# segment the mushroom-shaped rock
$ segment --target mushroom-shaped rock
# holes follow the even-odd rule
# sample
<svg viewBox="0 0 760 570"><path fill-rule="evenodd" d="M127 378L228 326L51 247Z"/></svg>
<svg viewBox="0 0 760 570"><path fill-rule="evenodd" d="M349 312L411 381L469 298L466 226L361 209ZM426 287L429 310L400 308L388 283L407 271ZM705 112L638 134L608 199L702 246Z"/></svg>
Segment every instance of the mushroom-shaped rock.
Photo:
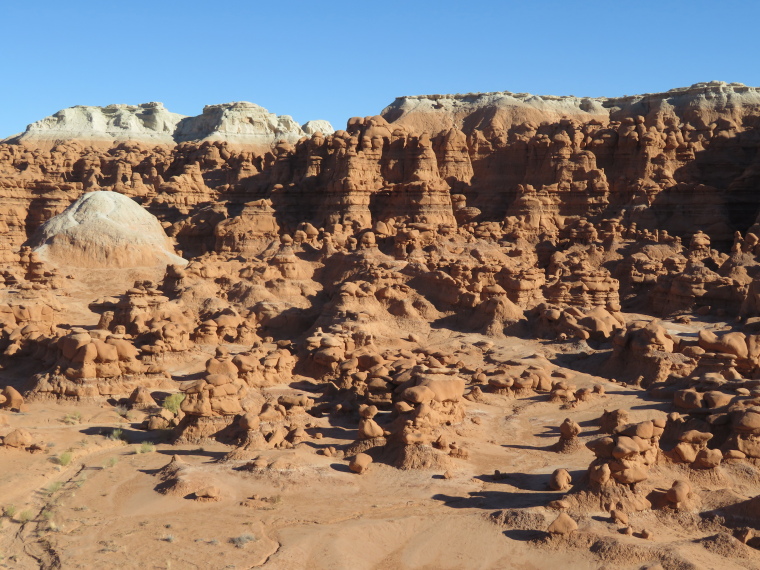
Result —
<svg viewBox="0 0 760 570"><path fill-rule="evenodd" d="M723 459L723 453L718 449L709 449L705 448L698 452L693 464L696 467L704 469L712 469L719 466Z"/></svg>
<svg viewBox="0 0 760 570"><path fill-rule="evenodd" d="M702 445L706 444L714 436L710 433L706 432L701 432L697 430L688 430L681 435L679 439L682 442L693 444Z"/></svg>
<svg viewBox="0 0 760 570"><path fill-rule="evenodd" d="M632 456L638 454L640 450L636 441L629 437L625 436L620 436L617 440L616 444L612 451L613 457L620 459Z"/></svg>
<svg viewBox="0 0 760 570"><path fill-rule="evenodd" d="M629 518L627 514L622 510L618 509L614 509L610 511L610 517L612 521L616 523L624 526L628 526L629 522Z"/></svg>
<svg viewBox="0 0 760 570"><path fill-rule="evenodd" d="M632 437L636 437L644 439L651 439L654 435L654 425L651 420L633 424L631 424L618 429L618 433L625 436Z"/></svg>
<svg viewBox="0 0 760 570"><path fill-rule="evenodd" d="M677 390L674 395L674 405L679 408L686 410L698 409L702 407L702 403L704 394L692 389Z"/></svg>
<svg viewBox="0 0 760 570"><path fill-rule="evenodd" d="M384 431L375 420L369 418L360 420L358 429L359 433L358 438L363 440L376 438L384 436Z"/></svg>
<svg viewBox="0 0 760 570"><path fill-rule="evenodd" d="M732 429L739 433L756 434L760 434L760 410L751 408L735 416L732 422Z"/></svg>
<svg viewBox="0 0 760 570"><path fill-rule="evenodd" d="M638 483L647 479L648 477L648 471L645 465L639 464L634 464L620 471L613 472L612 477L620 484L628 485Z"/></svg>
<svg viewBox="0 0 760 570"><path fill-rule="evenodd" d="M610 434L615 433L618 428L627 424L628 422L628 410L618 409L610 411L605 410L602 415L599 421L600 429L601 432Z"/></svg>
<svg viewBox="0 0 760 570"><path fill-rule="evenodd" d="M10 447L18 449L24 449L31 446L33 443L33 439L30 433L26 430L22 428L17 428L4 437L3 443L6 447Z"/></svg>
<svg viewBox="0 0 760 570"><path fill-rule="evenodd" d="M552 490L559 491L565 491L571 487L572 479L569 473L566 469L560 468L552 473L550 480L549 485Z"/></svg>
<svg viewBox="0 0 760 570"><path fill-rule="evenodd" d="M665 497L668 501L676 506L688 500L691 492L691 486L686 480L676 480L670 489L666 492Z"/></svg>
<svg viewBox="0 0 760 570"><path fill-rule="evenodd" d="M706 403L708 408L720 408L729 405L733 400L734 396L720 391L710 391L704 393L703 401Z"/></svg>
<svg viewBox="0 0 760 570"><path fill-rule="evenodd" d="M258 415L252 412L247 412L240 417L239 424L242 429L249 431L258 429L260 424L260 419Z"/></svg>
<svg viewBox="0 0 760 570"><path fill-rule="evenodd" d="M362 474L366 472L369 466L373 461L372 457L365 453L360 453L353 457L349 464L349 469L353 472L358 474Z"/></svg>
<svg viewBox="0 0 760 570"><path fill-rule="evenodd" d="M602 486L607 484L610 480L611 476L611 470L608 463L604 463L600 465L594 465L589 468L589 476L592 482L598 486Z"/></svg>
<svg viewBox="0 0 760 570"><path fill-rule="evenodd" d="M368 419L372 419L376 416L378 412L378 408L373 405L368 405L362 404L359 409L359 412L362 418Z"/></svg>
<svg viewBox="0 0 760 570"><path fill-rule="evenodd" d="M586 447L592 451L597 458L612 458L613 456L612 452L615 447L615 442L613 438L609 437L603 437L586 443Z"/></svg>
<svg viewBox="0 0 760 570"><path fill-rule="evenodd" d="M404 390L402 394L403 399L413 404L420 404L435 399L436 394L431 389L426 386L414 386Z"/></svg>
<svg viewBox="0 0 760 570"><path fill-rule="evenodd" d="M560 426L559 431L560 429L561 439L566 439L568 440L578 436L581 432L581 428L579 424L567 418Z"/></svg>
<svg viewBox="0 0 760 570"><path fill-rule="evenodd" d="M440 374L434 374L423 379L420 385L428 388L433 392L435 400L439 402L458 402L463 398L466 382L461 378L448 376Z"/></svg>
<svg viewBox="0 0 760 570"><path fill-rule="evenodd" d="M2 407L6 409L20 411L24 403L24 398L16 389L11 386L7 386L3 389L2 393L6 400L2 403Z"/></svg>

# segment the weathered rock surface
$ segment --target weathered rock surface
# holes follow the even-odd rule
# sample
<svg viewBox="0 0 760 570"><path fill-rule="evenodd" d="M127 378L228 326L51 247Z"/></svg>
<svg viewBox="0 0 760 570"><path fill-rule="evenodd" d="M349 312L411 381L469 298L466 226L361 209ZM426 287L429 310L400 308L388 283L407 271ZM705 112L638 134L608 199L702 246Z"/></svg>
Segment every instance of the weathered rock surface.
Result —
<svg viewBox="0 0 760 570"><path fill-rule="evenodd" d="M28 137L0 146L0 453L22 462L60 436L72 438L114 430L98 455L121 446L118 435L142 442L133 457L103 474L125 497L135 485L116 482L153 451L156 444L179 454L157 474L167 501L229 502L236 497L247 508L280 511L262 519L262 532L235 545L278 538L271 563L298 566L290 540L320 526L335 540L370 534L391 549L369 565L405 565L419 546L460 539L480 550L484 540L520 546L499 562L476 556L478 564L507 567L522 550L556 555L573 566L581 549L584 565L693 567L680 553L706 549L707 565L722 567L724 553L750 558L758 521L756 461L760 456L760 109L757 89L714 82L658 94L612 99L551 98L503 93L405 98L379 115L353 118L339 132L318 121L302 126L247 103L207 107L201 117L177 119L158 106L65 113L45 128L65 134L68 123L108 132L111 143L86 136L59 142ZM38 409L81 405L87 414L67 413L48 425L29 416ZM514 504L490 517L508 532L483 532L478 512L504 501ZM200 515L215 525L227 510L208 507ZM288 538L280 525L308 521ZM99 553L117 554L105 541L92 541ZM334 559L312 538L322 562ZM62 453L54 460L63 469L73 456ZM89 463L86 446L77 446L78 458ZM453 524L440 512L460 509ZM70 533L56 533L50 552ZM355 515L372 504L372 518ZM0 477L9 489L22 481Z"/></svg>
<svg viewBox="0 0 760 570"><path fill-rule="evenodd" d="M334 128L325 120L308 121L303 128L288 115L278 116L255 104L247 102L238 102L206 106L201 115L189 117L168 111L162 103L152 102L138 105L113 104L104 107L88 106L76 106L61 110L51 116L31 124L25 132L12 139L12 141L48 145L74 140L98 144L110 144L117 141L130 141L173 145L177 143L189 141L219 140L255 148L263 152L281 139L294 144L301 137L319 132L330 135Z"/></svg>
<svg viewBox="0 0 760 570"><path fill-rule="evenodd" d="M42 225L32 238L30 244L43 260L59 265L75 267L133 267L175 264L187 264L185 260L175 254L171 241L166 235L159 221L132 199L118 193L109 191L97 191L84 194L65 210Z"/></svg>

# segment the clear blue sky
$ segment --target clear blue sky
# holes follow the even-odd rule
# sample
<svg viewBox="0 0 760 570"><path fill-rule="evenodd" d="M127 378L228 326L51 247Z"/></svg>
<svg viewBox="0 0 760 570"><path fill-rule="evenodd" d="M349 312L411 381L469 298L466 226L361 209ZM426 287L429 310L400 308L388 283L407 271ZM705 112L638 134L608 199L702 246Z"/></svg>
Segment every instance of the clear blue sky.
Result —
<svg viewBox="0 0 760 570"><path fill-rule="evenodd" d="M253 101L278 114L290 114L299 122L319 118L329 119L339 129L350 116L376 114L400 95L508 90L554 95L609 96L659 91L709 80L737 81L760 87L757 41L760 3L750 0L539 1L452 0L430 1L319 0L315 1L253 0L194 1L132 0L127 2L78 0L25 2L0 2L0 37L4 49L0 61L0 138L22 131L27 124L68 106L161 101L172 111L188 115L200 114L203 105L241 100Z"/></svg>

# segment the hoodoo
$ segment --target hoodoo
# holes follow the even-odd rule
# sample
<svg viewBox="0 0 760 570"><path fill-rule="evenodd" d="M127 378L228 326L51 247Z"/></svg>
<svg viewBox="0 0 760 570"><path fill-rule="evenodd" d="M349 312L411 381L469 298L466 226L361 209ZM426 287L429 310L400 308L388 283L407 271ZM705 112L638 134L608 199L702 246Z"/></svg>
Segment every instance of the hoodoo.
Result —
<svg viewBox="0 0 760 570"><path fill-rule="evenodd" d="M182 567L358 568L680 568L760 568L760 476L760 91L745 85L711 82L661 93L617 98L544 97L510 93L401 97L379 114L350 118L340 131L319 120L301 125L248 102L207 106L199 117L175 116L158 104L70 109L30 126L25 135L0 145L0 503L0 552L20 568L129 567L156 563L144 546L161 539L161 564Z"/></svg>

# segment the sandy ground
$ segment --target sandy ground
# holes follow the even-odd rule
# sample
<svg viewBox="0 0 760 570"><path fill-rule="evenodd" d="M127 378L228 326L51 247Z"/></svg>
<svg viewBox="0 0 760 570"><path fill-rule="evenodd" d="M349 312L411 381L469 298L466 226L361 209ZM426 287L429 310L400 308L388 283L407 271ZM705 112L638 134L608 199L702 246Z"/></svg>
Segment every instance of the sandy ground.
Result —
<svg viewBox="0 0 760 570"><path fill-rule="evenodd" d="M583 446L571 454L552 451L560 423L568 416L583 426L582 443L599 436L595 422L605 409L628 408L633 422L669 412L669 404L649 399L644 391L568 370L578 388L604 384L607 394L565 410L542 395L516 399L487 393L483 402L465 402L466 418L456 430L458 441L471 452L469 460L456 460L447 478L435 471L405 471L375 462L363 476L349 472L346 461L315 453L321 447L352 443L356 427L325 416L314 421L324 437L299 444L295 449L263 451L281 467L256 473L239 469L243 462L220 461L233 448L216 442L201 447L164 444L155 434L138 429L144 413L132 410L123 418L112 405L65 402L32 402L23 414L5 414L9 423L0 433L22 426L51 447L46 454L0 450L0 504L10 516L3 517L0 533L0 566L7 568L279 568L347 569L570 568L638 568L664 559L664 568L760 568L760 559L751 548L728 553L706 548L700 540L717 534L715 528L695 522L696 514L665 515L650 510L630 515L633 528L653 530L654 540L622 535L603 510L572 513L580 525L575 539L547 539L541 530L495 525L490 516L500 509L522 509L546 527L558 514L545 505L565 494L548 490L549 475L560 466L568 470L577 484L594 455ZM220 502L205 502L157 493L158 472L175 454L197 469L198 475L223 490ZM760 471L738 479L727 464L707 479L698 480L706 501L711 493L731 492L753 497L760 489ZM489 358L507 360L552 350L538 342L508 339L496 342ZM431 341L473 343L485 337L437 331ZM655 467L663 482L679 477L700 477L672 465ZM192 373L193 365L177 363L175 373ZM113 429L120 429L127 442L108 437ZM61 455L70 452L71 462L60 466ZM156 439L154 447L141 444Z"/></svg>

